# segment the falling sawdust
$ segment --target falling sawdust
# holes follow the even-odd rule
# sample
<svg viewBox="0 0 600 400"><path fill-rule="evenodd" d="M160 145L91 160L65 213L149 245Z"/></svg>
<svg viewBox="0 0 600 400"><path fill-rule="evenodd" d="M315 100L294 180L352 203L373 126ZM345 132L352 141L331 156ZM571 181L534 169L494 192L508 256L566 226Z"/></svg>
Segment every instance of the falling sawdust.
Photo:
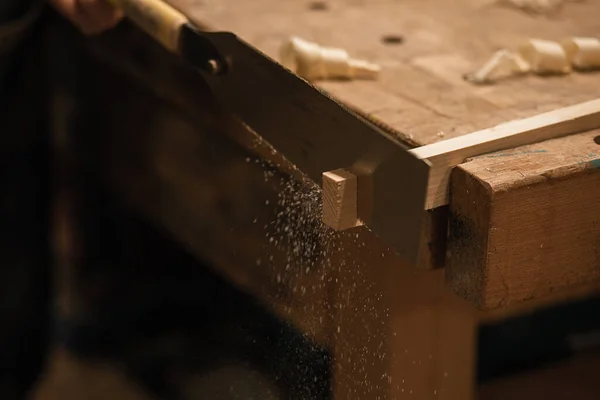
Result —
<svg viewBox="0 0 600 400"><path fill-rule="evenodd" d="M323 224L321 218L321 189L309 179L303 179L297 175L293 176L280 173L281 167L268 160L258 158L245 160L250 163L257 163L263 170L265 183L274 189L275 198L265 200L264 206L269 208L272 219L267 221L263 227L268 242L263 252L256 262L260 267L272 271L271 277L276 283L276 287L285 292L291 292L291 299L284 295L282 302L289 308L285 310L289 315L299 311L309 320L303 322L304 326L314 327L315 331L326 323L323 310L326 305L318 302L323 298L314 294L324 293L331 282L331 277L326 266L330 264L329 255L339 234ZM328 376L322 372L327 371L331 362L331 355L323 351L320 362L299 353L308 346L315 346L303 333L301 338L278 344L283 352L296 362L288 367L294 368L296 374L303 377L306 384L296 388L292 399L307 399L320 398L330 390Z"/></svg>
<svg viewBox="0 0 600 400"><path fill-rule="evenodd" d="M314 294L324 289L330 278L327 273L331 264L331 258L342 234L331 229L322 222L321 195L321 189L313 182L307 179L299 180L286 175L283 176L274 172L272 164L267 161L256 161L261 163L264 169L265 181L273 185L278 197L272 205L269 200L265 200L265 206L274 208L274 218L263 227L270 246L274 246L278 254L282 254L284 259L275 260L272 254L265 254L256 261L258 265L268 262L273 263L278 262L280 267L276 268L276 274L275 278L278 285L288 287L297 298L310 294ZM319 274L319 279L307 279L312 275ZM311 287L306 286L307 281L311 282Z"/></svg>
<svg viewBox="0 0 600 400"><path fill-rule="evenodd" d="M272 222L274 230L269 238L286 253L285 270L277 275L277 281L288 283L308 316L322 314L313 307L325 307L330 314L327 321L312 321L313 324L333 324L335 341L340 343L351 339L352 346L337 353L336 379L359 379L357 386L353 389L356 398L361 398L382 390L380 378L373 376L369 370L375 359L385 363L384 337L387 333L389 310L382 300L383 294L374 290L373 283L367 276L366 270L369 266L365 259L350 257L351 251L342 247L345 243L357 248L365 248L360 234L353 230L339 233L322 223L321 189L311 181L298 181L288 177L279 182L282 186L278 194L276 219ZM327 290L344 291L343 297L336 295L327 299L327 304L315 305L313 294ZM365 326L369 325L360 341L355 341L355 334ZM340 313L345 314L343 326L337 320ZM347 317L356 328L350 328L347 324ZM390 383L391 378L384 374L383 380Z"/></svg>
<svg viewBox="0 0 600 400"><path fill-rule="evenodd" d="M269 241L285 254L285 273L307 275L319 269L323 271L323 265L331 263L329 257L332 253L334 243L338 242L341 234L326 226L322 221L321 190L319 186L302 174L295 166L284 159L285 168L290 174L277 173L283 166L264 159L256 159L255 162L260 163L264 171L265 182L271 184L277 194L276 204L270 204L268 199L264 205L275 208L275 219L269 222L264 228ZM275 155L277 151L257 137L255 141L255 147L269 148L268 152ZM293 287L293 292L307 293L308 288L304 287L297 288ZM276 279L281 284L285 278L280 272Z"/></svg>
<svg viewBox="0 0 600 400"><path fill-rule="evenodd" d="M274 236L278 238L281 245L285 248L288 255L286 269L294 265L304 268L306 273L309 273L311 268L315 268L322 256L323 244L327 248L335 236L335 232L325 227L321 220L321 192L317 186L309 182L298 183L290 179L283 186L283 190L278 193L277 214L274 224Z"/></svg>
<svg viewBox="0 0 600 400"><path fill-rule="evenodd" d="M263 226L270 245L283 255L283 260L276 260L267 250L256 263L273 265L274 279L281 286L290 288L296 301L293 307L302 307L307 318L313 318L308 325L333 324L333 342L342 343L349 341L347 346L338 346L337 358L327 362L336 362L336 379L355 383L346 389L355 398L375 398L393 388L395 392L412 393L412 381L395 378L381 371L394 366L396 357L407 358L407 354L392 355L387 344L395 335L390 329L390 311L385 294L371 271L388 254L373 251L364 243L365 227L338 232L322 223L321 188L309 179L298 174L281 174L282 166L263 159L247 160L260 164L263 169L265 182L272 186L277 194L274 203L265 202L265 206L274 208L275 218ZM324 304L315 304L315 293L332 290ZM310 375L309 366L298 364L297 368ZM328 321L323 321L323 311L316 310L325 306ZM428 363L433 361L416 359L414 364ZM286 346L285 351L295 352L294 345ZM310 393L303 393L301 398L312 398ZM315 381L323 377L314 376ZM299 172L291 166L292 172ZM289 170L291 165L284 165ZM260 146L267 145L261 141Z"/></svg>

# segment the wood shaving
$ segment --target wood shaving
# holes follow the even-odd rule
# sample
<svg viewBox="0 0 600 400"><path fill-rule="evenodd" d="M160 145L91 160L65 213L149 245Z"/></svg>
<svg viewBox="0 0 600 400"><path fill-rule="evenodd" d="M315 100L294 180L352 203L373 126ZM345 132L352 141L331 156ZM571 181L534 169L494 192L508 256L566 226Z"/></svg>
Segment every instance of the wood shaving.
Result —
<svg viewBox="0 0 600 400"><path fill-rule="evenodd" d="M569 74L573 69L582 70L596 69L600 68L600 38L572 37L558 42L539 39L531 39L521 44L516 52L505 49L497 51L483 66L473 73L466 75L465 79L476 84L486 84L503 77L508 77L532 72L539 75L558 74Z"/></svg>
<svg viewBox="0 0 600 400"><path fill-rule="evenodd" d="M280 50L280 60L283 65L298 75L308 80L333 79L376 79L381 69L379 65L363 60L351 58L345 50L339 48L329 47L325 47L318 44L307 41L298 37L290 37L282 46Z"/></svg>
<svg viewBox="0 0 600 400"><path fill-rule="evenodd" d="M505 49L502 49L493 54L491 58L479 69L474 73L466 75L465 79L471 82L479 84L491 82L492 80L501 77L525 73L529 72L530 66L520 55L509 51Z"/></svg>
<svg viewBox="0 0 600 400"><path fill-rule="evenodd" d="M530 70L537 74L562 74L571 72L571 64L566 52L559 42L537 39L530 39L519 46L519 54L530 66Z"/></svg>
<svg viewBox="0 0 600 400"><path fill-rule="evenodd" d="M600 39L596 38L582 37L575 37L571 38L568 38L561 41L561 45L565 49L567 56L571 62L572 66L576 69L584 70L600 68Z"/></svg>

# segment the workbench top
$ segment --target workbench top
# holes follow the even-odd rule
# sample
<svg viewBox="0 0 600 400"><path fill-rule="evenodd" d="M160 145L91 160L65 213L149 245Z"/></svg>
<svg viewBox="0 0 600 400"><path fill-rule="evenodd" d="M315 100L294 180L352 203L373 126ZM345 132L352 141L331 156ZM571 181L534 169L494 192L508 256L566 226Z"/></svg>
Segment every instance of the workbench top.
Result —
<svg viewBox="0 0 600 400"><path fill-rule="evenodd" d="M295 35L325 45L345 48L350 54L382 65L382 73L377 81L323 82L317 84L340 100L370 115L396 130L404 140L415 145L428 144L492 126L496 124L596 98L600 87L598 73L576 73L560 77L542 77L532 76L507 79L488 86L476 86L463 80L463 75L477 69L496 51L503 48L513 49L529 38L559 40L567 36L599 36L597 17L600 13L600 2L566 2L562 8L551 15L537 16L487 0L366 0L306 1L258 0L247 2L232 0L168 0L199 23L212 29L232 31L277 60L279 47L288 36ZM402 37L402 43L386 43L384 37Z"/></svg>

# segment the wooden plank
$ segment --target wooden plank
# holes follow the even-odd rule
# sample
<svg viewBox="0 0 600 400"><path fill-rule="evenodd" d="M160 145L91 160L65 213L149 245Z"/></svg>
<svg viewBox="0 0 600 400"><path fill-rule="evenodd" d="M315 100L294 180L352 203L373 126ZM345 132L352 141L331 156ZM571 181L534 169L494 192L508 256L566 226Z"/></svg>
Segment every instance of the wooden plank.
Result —
<svg viewBox="0 0 600 400"><path fill-rule="evenodd" d="M315 9L310 1L257 0L252 2L242 2L235 0L168 0L204 26L234 32L272 57L277 58L280 44L290 35L296 35L318 43L345 48L351 54L384 66L380 77L377 81L318 82L319 86L340 100L390 126L407 142L417 145L429 144L490 127L509 120L528 117L544 112L597 98L600 84L596 74L573 74L559 78L529 77L503 81L491 86L474 86L462 80L462 75L478 68L494 51L504 47L513 48L530 37L558 40L569 34L597 36L596 15L600 14L600 2L572 2L551 18L534 18L520 11L497 6L492 3L470 0L440 0L399 2L392 0L359 1L355 0L333 0L324 2L327 6ZM402 36L402 43L386 41L385 36Z"/></svg>
<svg viewBox="0 0 600 400"><path fill-rule="evenodd" d="M524 119L511 121L484 130L410 150L415 156L430 161L432 165L430 172L425 209L430 209L448 204L448 187L452 168L459 164L469 157L522 145L535 143L544 140L597 128L600 128L600 98L590 101L559 109Z"/></svg>
<svg viewBox="0 0 600 400"><path fill-rule="evenodd" d="M597 200L600 195L600 149L598 144L600 131L592 131L477 157L459 166L453 173L451 187L449 254L447 276L450 286L459 294L483 309L491 309L558 293L571 286L600 282L600 255L598 251L600 234L600 204Z"/></svg>

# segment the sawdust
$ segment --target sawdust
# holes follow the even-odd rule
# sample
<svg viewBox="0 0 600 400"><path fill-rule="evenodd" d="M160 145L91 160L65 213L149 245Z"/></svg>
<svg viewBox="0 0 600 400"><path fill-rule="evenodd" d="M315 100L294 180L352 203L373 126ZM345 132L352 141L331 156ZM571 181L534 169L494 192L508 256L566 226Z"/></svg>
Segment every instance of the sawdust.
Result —
<svg viewBox="0 0 600 400"><path fill-rule="evenodd" d="M300 181L284 178L282 190L278 193L277 216L273 222L274 232L272 236L278 245L287 252L285 269L276 279L287 279L309 315L315 312L314 306L328 309L327 321L315 318L314 324L331 324L335 343L349 342L343 345L345 349L336 353L336 379L353 379L363 377L352 390L354 398L362 398L385 390L383 385L391 385L391 376L374 376L371 368L374 362L385 363L389 361L386 349L390 312L383 293L369 270L379 257L385 257L384 253L372 254L366 247L361 228L338 232L322 223L321 190L313 181ZM330 292L325 304L316 305L312 294L324 290ZM318 279L308 279L312 273ZM357 333L361 336L361 341L356 340Z"/></svg>
<svg viewBox="0 0 600 400"><path fill-rule="evenodd" d="M283 260L278 260L268 250L256 261L264 267L269 263L274 273L272 278L277 284L292 290L295 310L301 309L306 317L305 326L328 326L332 335L331 342L339 344L334 360L337 379L355 382L349 390L354 398L371 398L387 391L391 384L399 387L400 382L392 382L392 377L386 373L379 374L375 364L386 365L392 361L388 346L390 310L384 288L373 270L390 253L369 248L365 241L369 234L364 226L339 232L322 223L322 192L318 184L305 177L281 174L281 165L265 160L257 160L264 168L265 183L271 184L276 193L276 201L264 205L274 208L274 218L264 226L265 234L268 239L270 251L283 255ZM325 292L325 298L313 295ZM264 142L259 140L256 145L265 146Z"/></svg>
<svg viewBox="0 0 600 400"><path fill-rule="evenodd" d="M303 271L306 275L319 266L330 244L338 237L338 233L328 227L322 222L321 189L318 185L304 175L291 163L284 159L279 162L274 162L264 159L256 159L255 162L260 163L264 171L265 182L271 184L277 195L276 204L271 205L267 199L264 205L275 207L275 219L265 226L265 234L268 238L269 242L275 245L286 255L285 266L285 271ZM268 143L257 137L255 143L256 147L268 148L270 153L274 155L278 153ZM278 275L277 279L280 283L284 278ZM281 170L293 173L282 175Z"/></svg>

